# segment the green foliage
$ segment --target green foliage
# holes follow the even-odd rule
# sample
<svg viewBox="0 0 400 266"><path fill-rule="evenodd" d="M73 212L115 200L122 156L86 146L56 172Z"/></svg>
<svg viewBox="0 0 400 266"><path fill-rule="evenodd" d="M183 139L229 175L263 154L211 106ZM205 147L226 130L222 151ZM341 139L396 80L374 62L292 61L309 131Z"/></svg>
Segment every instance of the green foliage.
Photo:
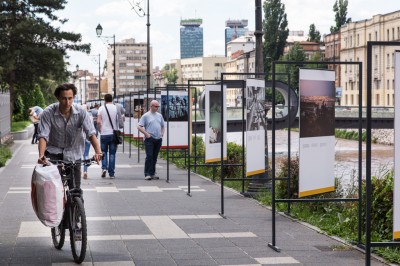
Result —
<svg viewBox="0 0 400 266"><path fill-rule="evenodd" d="M336 0L333 7L333 11L335 12L335 26L331 26L330 31L332 33L338 32L342 26L350 22L351 22L351 18L347 18L347 14L348 0Z"/></svg>
<svg viewBox="0 0 400 266"><path fill-rule="evenodd" d="M12 154L10 150L7 146L3 145L0 145L0 167L4 167L7 160L11 158L12 156Z"/></svg>
<svg viewBox="0 0 400 266"><path fill-rule="evenodd" d="M170 64L166 64L163 68L162 70L162 74L167 80L167 84L176 84L177 79L178 81L177 69L172 67Z"/></svg>
<svg viewBox="0 0 400 266"><path fill-rule="evenodd" d="M263 5L264 13L263 29L264 33L263 51L264 59L264 71L269 74L271 70L271 62L279 59L283 54L284 49L289 32L288 25L287 16L285 12L285 5L279 0L266 0Z"/></svg>
<svg viewBox="0 0 400 266"><path fill-rule="evenodd" d="M330 235L335 235L350 241L357 241L358 223L358 202L309 202L305 203L291 203L290 215L295 218L309 223L316 226ZM375 176L371 178L372 196L371 213L372 235L372 241L380 242L391 241L392 235L393 203L393 170L389 170L383 169L379 176ZM287 181L277 181L276 188L276 198L297 198L298 182L298 171L299 163L298 158L293 158L291 162L290 170L292 179L290 183L290 197L288 197L287 191ZM311 197L314 198L354 198L358 197L357 173L355 171L350 179L350 185L343 188L336 179L336 191ZM377 248L373 251L391 262L400 263L399 248L388 247L384 248ZM287 159L283 159L279 167L277 178L287 177L289 169ZM256 199L267 205L271 204L271 193L262 193ZM365 204L361 206L362 213L361 228L365 229ZM366 199L366 184L364 179L362 186L363 203ZM284 204L277 204L277 209L281 211L285 211L287 206Z"/></svg>
<svg viewBox="0 0 400 266"><path fill-rule="evenodd" d="M358 141L359 135L358 131L351 130L335 129L335 137L345 139L354 140ZM362 141L365 142L366 140L366 132L364 129L362 132ZM375 137L371 137L372 139L372 143L376 143L377 142L377 138Z"/></svg>
<svg viewBox="0 0 400 266"><path fill-rule="evenodd" d="M12 121L11 126L11 132L15 132L23 130L32 123L30 122L32 121Z"/></svg>
<svg viewBox="0 0 400 266"><path fill-rule="evenodd" d="M309 28L309 32L307 41L313 42L317 42L320 43L321 41L321 35L319 31L317 30L316 29L315 24L311 24Z"/></svg>
<svg viewBox="0 0 400 266"><path fill-rule="evenodd" d="M285 102L283 95L278 91L275 91L275 103L278 104L284 104ZM272 102L272 88L266 88L266 95L265 97L267 102Z"/></svg>
<svg viewBox="0 0 400 266"><path fill-rule="evenodd" d="M18 96L16 100L15 99L13 114L13 121L20 121L24 120L25 106L23 102L23 100L21 96Z"/></svg>
<svg viewBox="0 0 400 266"><path fill-rule="evenodd" d="M304 51L301 45L297 42L290 48L290 49L287 55L286 54L283 58L284 61L297 61L299 62L306 61L306 56ZM290 86L295 89L298 90L299 84L299 68L304 66L302 65L297 65L291 64L285 66L286 70L286 72L288 72L290 76ZM287 81L287 77L283 77L283 79Z"/></svg>
<svg viewBox="0 0 400 266"><path fill-rule="evenodd" d="M12 109L13 111L15 100L19 95L23 95L30 92L41 78L46 78L58 81L62 81L66 79L68 75L65 66L64 58L67 50L80 51L90 53L90 44L80 44L82 35L69 32L62 31L59 25L64 24L67 20L59 18L56 13L65 8L66 0L58 1L2 1L0 8L0 22L2 26L0 28L0 53L0 79L9 85L11 97Z"/></svg>
<svg viewBox="0 0 400 266"><path fill-rule="evenodd" d="M289 181L290 189L288 194L288 180L283 180L277 181L276 192L276 198L298 198L298 192L299 186L298 188L299 176L299 159L300 158L296 157L290 160L290 166L289 164L289 160L286 159L282 160L278 168L281 169L280 170L277 176L279 178L288 178L290 169L290 183Z"/></svg>

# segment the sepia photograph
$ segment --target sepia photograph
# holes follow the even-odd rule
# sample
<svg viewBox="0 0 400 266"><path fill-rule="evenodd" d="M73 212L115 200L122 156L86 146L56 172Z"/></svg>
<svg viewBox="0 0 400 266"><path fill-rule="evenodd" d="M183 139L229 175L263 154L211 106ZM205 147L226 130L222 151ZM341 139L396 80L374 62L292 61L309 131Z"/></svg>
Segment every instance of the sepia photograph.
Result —
<svg viewBox="0 0 400 266"><path fill-rule="evenodd" d="M246 89L246 117L247 131L251 131L266 130L266 120L264 104L265 102L265 88L261 87L249 86Z"/></svg>
<svg viewBox="0 0 400 266"><path fill-rule="evenodd" d="M188 121L188 108L189 104L187 95L161 95L161 114L162 114L165 121Z"/></svg>
<svg viewBox="0 0 400 266"><path fill-rule="evenodd" d="M335 121L335 86L334 81L306 80L300 80L300 137L303 138L311 137L330 136L334 135Z"/></svg>

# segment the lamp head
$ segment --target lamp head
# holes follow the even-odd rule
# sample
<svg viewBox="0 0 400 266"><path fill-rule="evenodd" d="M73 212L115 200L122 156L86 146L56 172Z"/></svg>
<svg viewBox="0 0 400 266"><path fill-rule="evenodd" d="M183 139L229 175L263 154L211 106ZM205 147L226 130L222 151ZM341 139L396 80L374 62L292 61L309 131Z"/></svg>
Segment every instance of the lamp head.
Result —
<svg viewBox="0 0 400 266"><path fill-rule="evenodd" d="M102 27L99 23L96 28L96 32L97 36L101 36L103 28Z"/></svg>

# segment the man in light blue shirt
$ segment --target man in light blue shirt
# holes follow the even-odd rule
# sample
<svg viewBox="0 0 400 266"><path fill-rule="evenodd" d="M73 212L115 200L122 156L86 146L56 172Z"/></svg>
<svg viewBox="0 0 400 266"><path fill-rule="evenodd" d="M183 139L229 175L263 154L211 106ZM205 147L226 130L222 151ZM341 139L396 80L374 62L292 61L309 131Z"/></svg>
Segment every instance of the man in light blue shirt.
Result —
<svg viewBox="0 0 400 266"><path fill-rule="evenodd" d="M143 115L140 120L137 128L145 137L144 143L145 145L146 156L144 173L145 177L145 180L159 179L160 178L156 175L155 168L157 161L158 154L160 150L162 142L162 138L164 134L165 127L164 126L164 120L161 114L157 112L157 111L160 106L157 100L153 100L150 104L150 110Z"/></svg>
<svg viewBox="0 0 400 266"><path fill-rule="evenodd" d="M82 159L84 148L84 132L94 148L95 152L94 158L98 163L102 158L102 154L99 143L96 137L96 132L91 118L83 107L73 103L77 90L74 84L65 83L57 87L54 93L59 102L49 105L41 114L38 131L39 147L39 153L38 164L47 164L46 157L55 160L59 160L78 161ZM79 165L75 167L75 186L79 188L81 183L81 168ZM68 184L72 189L72 181Z"/></svg>

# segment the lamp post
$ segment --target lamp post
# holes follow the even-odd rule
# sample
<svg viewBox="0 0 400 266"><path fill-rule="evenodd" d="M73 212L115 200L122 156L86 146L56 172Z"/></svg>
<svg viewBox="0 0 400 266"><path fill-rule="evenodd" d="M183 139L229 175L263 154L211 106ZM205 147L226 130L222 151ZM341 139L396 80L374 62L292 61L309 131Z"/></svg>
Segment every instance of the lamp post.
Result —
<svg viewBox="0 0 400 266"><path fill-rule="evenodd" d="M113 94L113 98L115 99L117 95L116 90L116 47L115 38L115 34L112 36L101 36L103 28L102 27L99 23L98 26L96 28L96 33L98 37L109 38L113 38L113 66L113 75L114 83Z"/></svg>
<svg viewBox="0 0 400 266"><path fill-rule="evenodd" d="M137 14L140 18L141 17L147 16L147 25L146 23L147 29L147 71L146 75L147 79L147 98L150 90L150 79L151 75L150 70L150 25L150 10L149 6L150 4L150 0L147 0L147 12L144 11L139 5L139 3L134 3L134 5L131 4L132 8ZM137 8L138 10L135 9Z"/></svg>
<svg viewBox="0 0 400 266"><path fill-rule="evenodd" d="M78 76L79 66L77 63L76 67L77 75L79 82L80 98L81 105L83 103L82 98L82 90L81 81L81 77Z"/></svg>
<svg viewBox="0 0 400 266"><path fill-rule="evenodd" d="M100 53L97 55L91 55L92 57L96 56L97 57L98 55L98 62L95 63L98 63L99 67L98 80L98 99L102 98L101 97L101 68Z"/></svg>

